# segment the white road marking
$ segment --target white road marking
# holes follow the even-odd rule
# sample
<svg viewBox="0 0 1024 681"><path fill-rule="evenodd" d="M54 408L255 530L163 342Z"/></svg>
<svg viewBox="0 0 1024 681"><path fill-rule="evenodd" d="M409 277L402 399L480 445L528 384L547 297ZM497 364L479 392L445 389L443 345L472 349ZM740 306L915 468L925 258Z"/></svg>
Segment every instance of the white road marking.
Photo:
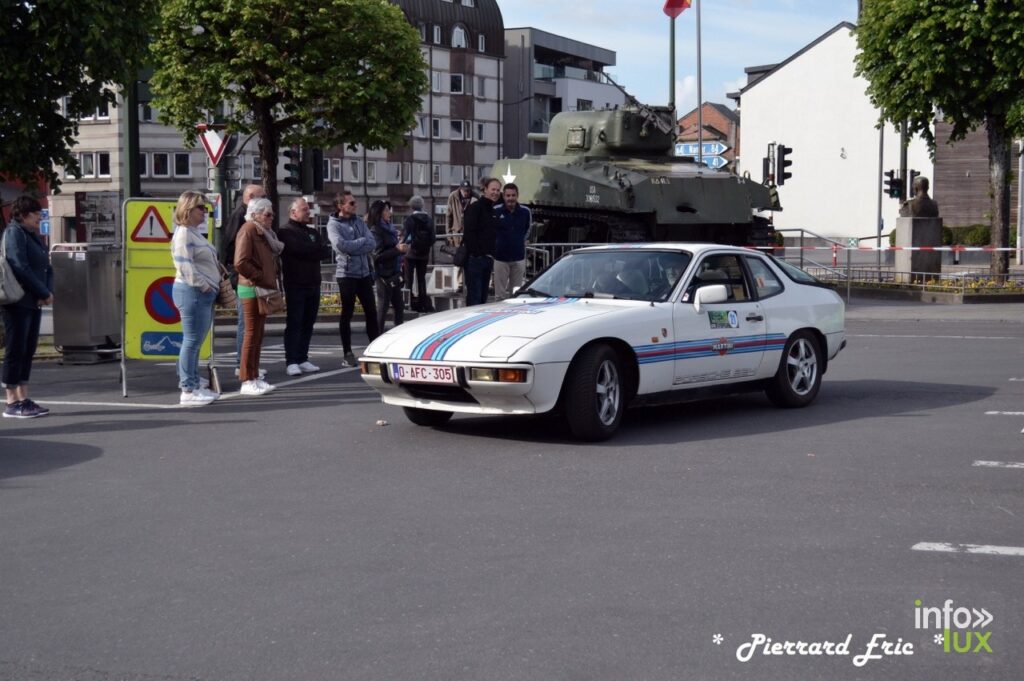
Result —
<svg viewBox="0 0 1024 681"><path fill-rule="evenodd" d="M923 335L897 334L847 334L847 337L870 338L898 338L921 339L941 339L964 340L1019 340L1019 337L996 337L978 336L956 335L939 335L935 336Z"/></svg>
<svg viewBox="0 0 1024 681"><path fill-rule="evenodd" d="M158 404L123 402L64 401L52 400L40 400L39 403L43 405L72 406L112 407L121 408L156 409L190 409L200 405ZM359 367L347 367L337 370L310 374L290 380L275 383L275 388L284 387L357 371ZM223 393L217 401L242 397L239 391Z"/></svg>
<svg viewBox="0 0 1024 681"><path fill-rule="evenodd" d="M1012 377L1008 379L1011 382L1024 382L1024 378L1020 378Z"/></svg>
<svg viewBox="0 0 1024 681"><path fill-rule="evenodd" d="M984 415L995 415L1018 416L1024 416L1024 412L995 411L987 411Z"/></svg>
<svg viewBox="0 0 1024 681"><path fill-rule="evenodd" d="M959 553L993 555L1018 556L1024 557L1024 547L966 544L940 543L922 542L911 547L912 550L930 552Z"/></svg>
<svg viewBox="0 0 1024 681"><path fill-rule="evenodd" d="M1016 469L1024 469L1024 462L1010 462L988 461L977 460L973 462L972 466L979 467L1003 468Z"/></svg>

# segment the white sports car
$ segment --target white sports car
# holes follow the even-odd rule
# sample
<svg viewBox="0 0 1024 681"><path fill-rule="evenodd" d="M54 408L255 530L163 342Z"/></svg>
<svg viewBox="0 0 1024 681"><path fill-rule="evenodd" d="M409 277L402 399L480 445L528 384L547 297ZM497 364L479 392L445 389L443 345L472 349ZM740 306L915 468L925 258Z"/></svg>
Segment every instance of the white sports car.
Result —
<svg viewBox="0 0 1024 681"><path fill-rule="evenodd" d="M829 361L845 346L844 304L838 295L801 270L755 250L710 244L662 244L621 244L583 248L569 253L536 277L514 299L425 316L392 329L371 343L360 360L361 376L389 404L402 406L411 422L431 427L443 424L456 412L472 414L537 414L560 407L574 436L593 441L610 437L619 426L625 406L654 401L681 400L761 388L779 406L802 407L814 400Z"/></svg>

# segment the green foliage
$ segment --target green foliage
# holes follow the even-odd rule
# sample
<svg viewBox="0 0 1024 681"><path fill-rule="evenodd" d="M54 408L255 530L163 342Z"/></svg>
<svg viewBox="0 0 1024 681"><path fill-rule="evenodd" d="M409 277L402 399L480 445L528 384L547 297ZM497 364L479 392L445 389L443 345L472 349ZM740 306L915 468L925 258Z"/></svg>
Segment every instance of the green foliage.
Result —
<svg viewBox="0 0 1024 681"><path fill-rule="evenodd" d="M78 131L77 118L92 114L103 101L114 103L116 94L107 86L133 80L146 46L150 27L155 19L157 3L153 0L135 0L125 3L114 3L107 0L50 0L43 2L3 1L0 22L0 172L34 186L40 175L57 190L60 181L52 166L61 165L78 172L78 164L70 150ZM58 100L67 96L67 116L61 113Z"/></svg>
<svg viewBox="0 0 1024 681"><path fill-rule="evenodd" d="M151 49L156 69L151 83L162 120L178 127L191 144L196 138L195 124L212 120L214 111L228 126L228 132L259 133L264 183L272 198L276 198L278 149L282 144L327 147L342 144L381 148L397 147L413 124L428 84L417 33L397 6L381 0L165 0L160 25Z"/></svg>

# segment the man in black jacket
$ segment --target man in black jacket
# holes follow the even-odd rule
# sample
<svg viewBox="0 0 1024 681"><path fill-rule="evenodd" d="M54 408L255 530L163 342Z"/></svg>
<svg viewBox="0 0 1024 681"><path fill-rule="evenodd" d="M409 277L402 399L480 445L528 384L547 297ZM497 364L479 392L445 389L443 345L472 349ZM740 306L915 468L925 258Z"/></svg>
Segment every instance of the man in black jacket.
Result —
<svg viewBox="0 0 1024 681"><path fill-rule="evenodd" d="M310 217L310 208L305 198L299 197L292 201L289 211L289 221L278 230L278 236L285 246L281 256L287 314L284 338L286 366L286 373L290 376L316 372L321 369L309 361L308 352L320 303L321 275L321 261L330 258L331 252L327 241L315 227L309 225Z"/></svg>
<svg viewBox="0 0 1024 681"><path fill-rule="evenodd" d="M468 256L465 268L466 306L486 303L493 267L497 233L498 220L493 210L501 192L501 182L494 178L485 178L481 183L483 190L482 196L467 207L464 217L464 232L463 243L466 247Z"/></svg>

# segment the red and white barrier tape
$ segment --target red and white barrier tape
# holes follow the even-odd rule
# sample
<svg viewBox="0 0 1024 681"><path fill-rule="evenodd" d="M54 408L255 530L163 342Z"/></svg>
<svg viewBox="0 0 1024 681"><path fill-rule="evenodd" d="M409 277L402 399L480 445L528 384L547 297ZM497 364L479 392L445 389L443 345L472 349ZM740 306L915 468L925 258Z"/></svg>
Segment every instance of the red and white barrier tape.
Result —
<svg viewBox="0 0 1024 681"><path fill-rule="evenodd" d="M926 246L912 247L890 246L837 246L762 246L752 247L761 250L810 250L841 251L924 251L947 252L1015 252L1020 249L1012 247L968 246Z"/></svg>

